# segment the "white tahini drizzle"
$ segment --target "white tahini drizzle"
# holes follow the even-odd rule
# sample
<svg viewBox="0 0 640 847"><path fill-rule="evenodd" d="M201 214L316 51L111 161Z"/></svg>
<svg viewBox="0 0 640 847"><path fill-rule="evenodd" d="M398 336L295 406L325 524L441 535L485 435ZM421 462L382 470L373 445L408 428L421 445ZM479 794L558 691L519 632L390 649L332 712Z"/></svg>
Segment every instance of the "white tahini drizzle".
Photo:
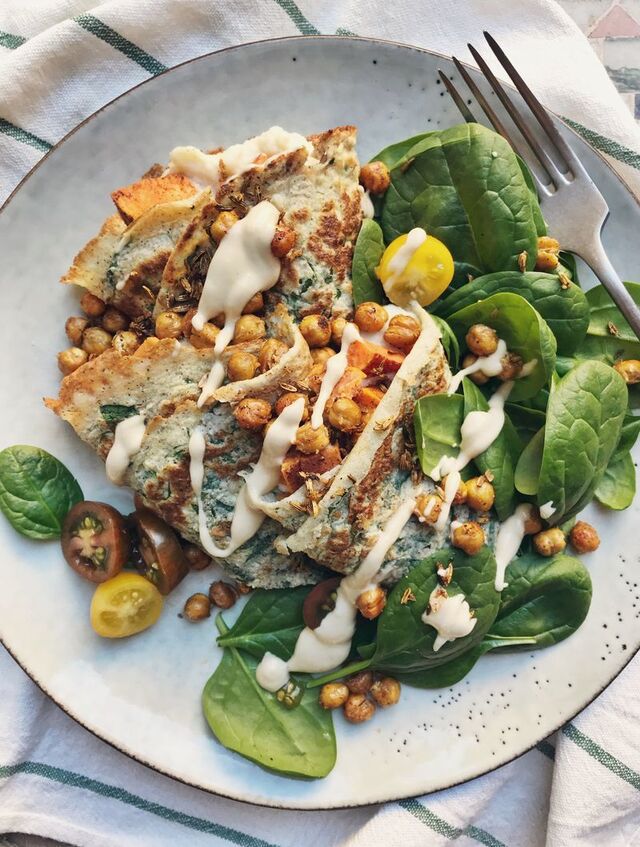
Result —
<svg viewBox="0 0 640 847"><path fill-rule="evenodd" d="M493 377L498 375L501 371L503 366L501 361L507 352L507 347L506 343L503 339L499 339L496 351L491 355L484 357L478 357L471 365L458 371L453 377L448 390L449 395L455 393L466 376L477 372L481 372L488 377Z"/></svg>
<svg viewBox="0 0 640 847"><path fill-rule="evenodd" d="M116 425L114 441L106 459L106 474L111 481L117 484L123 483L125 473L132 458L141 446L145 431L144 417L139 414L127 418Z"/></svg>
<svg viewBox="0 0 640 847"><path fill-rule="evenodd" d="M420 618L424 623L433 627L437 633L433 646L434 653L438 651L445 643L467 635L473 630L477 622L476 618L472 616L469 604L463 594L448 595L445 589L439 586L432 591L429 599L427 608Z"/></svg>
<svg viewBox="0 0 640 847"><path fill-rule="evenodd" d="M342 580L337 590L335 608L328 613L316 629L305 628L299 636L292 657L286 662L267 652L256 669L256 679L263 688L274 692L288 682L289 672L321 673L340 665L349 655L357 615L356 598L364 591L376 584L376 579L388 551L398 538L415 508L415 491L413 488L388 520L375 543L356 571Z"/></svg>
<svg viewBox="0 0 640 847"><path fill-rule="evenodd" d="M183 173L191 179L201 184L210 185L216 190L224 183L254 167L259 156L266 156L258 165L263 166L276 156L304 148L310 155L314 149L311 144L303 135L289 132L278 126L274 126L261 134L216 154L207 154L192 146L175 147L170 154L170 170Z"/></svg>
<svg viewBox="0 0 640 847"><path fill-rule="evenodd" d="M539 507L539 512L542 519L547 520L552 517L556 513L556 509L553 504L553 501L549 501Z"/></svg>
<svg viewBox="0 0 640 847"><path fill-rule="evenodd" d="M345 371L347 366L348 353L350 345L361 337L356 323L347 323L343 331L340 351L328 360L318 395L311 418L312 429L317 429L322 425L325 406L333 390Z"/></svg>
<svg viewBox="0 0 640 847"><path fill-rule="evenodd" d="M429 475L435 482L446 476L444 502L434 529L441 531L446 526L451 506L460 482L460 471L473 459L485 451L495 440L503 429L505 418L504 405L514 385L513 381L507 381L490 397L488 411L473 411L466 416L461 427L461 439L458 457L443 456Z"/></svg>
<svg viewBox="0 0 640 847"><path fill-rule="evenodd" d="M197 406L202 406L222 383L225 375L221 354L232 340L236 324L245 306L254 295L270 288L277 282L280 272L280 262L271 252L271 242L274 236L279 217L279 210L268 201L263 201L250 210L248 214L231 228L216 251L209 266L204 286L192 324L196 330L201 330L206 322L217 314L225 313L225 322L215 341L212 368L203 385Z"/></svg>
<svg viewBox="0 0 640 847"><path fill-rule="evenodd" d="M516 509L514 513L501 524L497 535L494 552L497 564L495 587L497 591L502 591L507 585L504 579L507 567L517 553L525 534L525 524L532 514L532 506L528 504L521 504Z"/></svg>
<svg viewBox="0 0 640 847"><path fill-rule="evenodd" d="M373 203L368 192L361 186L358 187L361 195L361 210L364 218L371 219L374 217L375 211Z"/></svg>
<svg viewBox="0 0 640 847"><path fill-rule="evenodd" d="M404 243L398 250L390 261L388 268L390 272L390 278L387 285L392 285L394 280L398 278L405 270L417 250L427 238L427 234L424 229L417 227L410 230Z"/></svg>
<svg viewBox="0 0 640 847"><path fill-rule="evenodd" d="M285 408L268 429L259 459L245 478L245 482L238 496L231 523L229 545L223 548L215 544L208 530L202 499L202 490L204 475L205 440L203 430L199 427L193 430L189 443L191 484L198 501L199 536L202 545L212 557L226 558L254 535L265 519L265 515L260 509L260 500L277 486L281 467L287 452L295 440L296 433L304 412L304 399L301 398Z"/></svg>

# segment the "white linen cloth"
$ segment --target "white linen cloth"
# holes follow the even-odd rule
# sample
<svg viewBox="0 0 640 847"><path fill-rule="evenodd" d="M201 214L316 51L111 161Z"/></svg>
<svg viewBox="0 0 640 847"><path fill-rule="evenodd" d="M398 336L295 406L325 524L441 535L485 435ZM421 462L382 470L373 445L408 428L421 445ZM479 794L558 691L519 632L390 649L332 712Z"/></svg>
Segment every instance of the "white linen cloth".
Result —
<svg viewBox="0 0 640 847"><path fill-rule="evenodd" d="M43 695L0 646L0 833L28 831L83 847L193 847L234 844L249 847L316 845L404 845L486 845L490 847L621 847L640 843L640 659L636 659L602 696L558 734L511 764L465 785L422 798L363 809L326 812L292 812L262 809L211 796L148 770L89 734ZM466 41L479 41L482 29L489 29L517 60L519 68L546 105L570 120L589 141L610 155L610 160L640 195L640 132L583 35L553 0L430 0L399 0L392 4L368 0L120 0L97 5L81 0L2 0L0 7L0 200L4 199L46 150L92 112L153 73L220 47L275 36L337 32L388 38L466 57Z"/></svg>

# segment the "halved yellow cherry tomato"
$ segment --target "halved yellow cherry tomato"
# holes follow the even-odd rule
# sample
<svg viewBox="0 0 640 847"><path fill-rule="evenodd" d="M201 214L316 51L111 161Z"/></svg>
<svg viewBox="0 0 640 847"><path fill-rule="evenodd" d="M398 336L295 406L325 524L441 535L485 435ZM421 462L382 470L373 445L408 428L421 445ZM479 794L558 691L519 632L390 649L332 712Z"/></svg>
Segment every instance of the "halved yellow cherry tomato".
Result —
<svg viewBox="0 0 640 847"><path fill-rule="evenodd" d="M398 252L406 243L409 235L405 234L398 237L386 248L376 272L390 301L397 306L406 307L412 300L416 300L421 306L427 306L437 299L451 283L454 272L454 262L450 252L443 242L428 234L414 251L409 250L406 257L402 254L397 258L401 260L398 268L398 261L393 262Z"/></svg>
<svg viewBox="0 0 640 847"><path fill-rule="evenodd" d="M108 638L119 638L129 636L142 631L153 625L159 618L163 605L162 595L152 583L138 573L122 572L116 576L98 585L92 599L90 611L91 625L98 635Z"/></svg>

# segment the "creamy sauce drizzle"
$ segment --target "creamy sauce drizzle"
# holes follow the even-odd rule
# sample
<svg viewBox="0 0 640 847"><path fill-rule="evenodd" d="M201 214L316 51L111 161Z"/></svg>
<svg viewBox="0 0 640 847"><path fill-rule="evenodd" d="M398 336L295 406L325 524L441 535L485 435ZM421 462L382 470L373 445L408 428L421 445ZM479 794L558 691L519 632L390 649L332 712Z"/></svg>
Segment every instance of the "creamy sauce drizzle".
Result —
<svg viewBox="0 0 640 847"><path fill-rule="evenodd" d="M201 386L201 394L198 400L198 406L202 407L224 381L225 369L220 356L232 340L236 324L245 306L253 296L272 287L277 282L280 272L280 262L271 252L271 242L274 236L279 217L279 210L268 201L262 201L232 227L221 242L210 263L202 293L192 323L196 330L201 330L206 322L215 316L224 313L225 323L216 338L214 349L214 358L210 372Z"/></svg>
<svg viewBox="0 0 640 847"><path fill-rule="evenodd" d="M539 512L542 519L547 520L552 517L556 513L556 509L553 504L553 501L549 501L539 507Z"/></svg>
<svg viewBox="0 0 640 847"><path fill-rule="evenodd" d="M514 513L501 524L496 540L494 552L497 564L495 587L497 591L502 591L508 584L504 580L507 567L516 555L525 535L525 524L532 513L532 506L528 504L521 504L516 509Z"/></svg>
<svg viewBox="0 0 640 847"><path fill-rule="evenodd" d="M488 377L493 377L498 375L502 369L502 358L507 354L507 347L506 343L503 339L499 339L497 348L495 352L489 356L483 357L479 357L469 366L460 370L454 375L448 390L449 395L455 393L458 389L465 377L477 372L481 372Z"/></svg>
<svg viewBox="0 0 640 847"><path fill-rule="evenodd" d="M436 652L446 643L470 634L478 621L471 613L470 607L464 594L448 595L445 589L439 586L431 592L427 608L421 617L422 622L433 627L437 633L432 649Z"/></svg>
<svg viewBox="0 0 640 847"><path fill-rule="evenodd" d="M427 234L424 229L416 227L409 232L406 240L390 261L388 268L390 272L390 277L388 285L393 283L405 271L407 266L413 258L414 254L427 238Z"/></svg>
<svg viewBox="0 0 640 847"><path fill-rule="evenodd" d="M113 445L110 449L106 459L106 475L114 484L122 484L127 469L132 458L140 448L146 429L143 415L134 415L123 420L116 425Z"/></svg>
<svg viewBox="0 0 640 847"><path fill-rule="evenodd" d="M198 501L199 536L202 546L213 557L226 558L254 535L266 517L260 508L262 498L277 486L283 461L287 452L295 440L296 433L304 412L304 399L300 399L285 408L268 429L258 461L246 475L244 484L238 496L231 523L229 545L223 548L217 546L211 537L206 522L206 515L202 500L202 489L204 478L205 437L202 428L198 427L192 433L189 443L191 484Z"/></svg>
<svg viewBox="0 0 640 847"><path fill-rule="evenodd" d="M192 146L175 147L170 154L170 171L180 172L198 183L212 186L215 191L223 184L256 166L256 159L261 156L266 156L259 164L260 168L266 166L274 157L300 149L305 149L309 155L313 152L312 144L301 134L288 132L277 125L260 134L243 142L229 147L220 153L208 154Z"/></svg>
<svg viewBox="0 0 640 847"><path fill-rule="evenodd" d="M322 425L324 412L327 402L333 390L344 373L347 366L348 353L350 345L361 337L356 323L347 323L343 331L340 351L328 360L318 395L311 418L312 429L317 429Z"/></svg>
<svg viewBox="0 0 640 847"><path fill-rule="evenodd" d="M371 219L374 217L375 211L369 192L359 185L359 189L361 197L361 210L364 218Z"/></svg>
<svg viewBox="0 0 640 847"><path fill-rule="evenodd" d="M290 672L321 673L340 665L349 655L357 615L356 600L361 593L376 583L376 579L388 551L399 537L415 506L415 490L412 486L409 494L388 520L371 550L354 573L342 579L337 591L335 608L325 616L317 629L306 628L300 633L292 657L286 662L267 652L256 669L256 679L263 688L270 691L276 691L288 682Z"/></svg>

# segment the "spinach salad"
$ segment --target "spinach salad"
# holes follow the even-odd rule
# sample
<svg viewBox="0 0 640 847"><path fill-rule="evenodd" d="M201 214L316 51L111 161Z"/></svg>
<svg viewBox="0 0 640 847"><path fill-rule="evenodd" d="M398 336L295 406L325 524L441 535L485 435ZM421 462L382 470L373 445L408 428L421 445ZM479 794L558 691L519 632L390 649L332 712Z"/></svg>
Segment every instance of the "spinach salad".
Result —
<svg viewBox="0 0 640 847"><path fill-rule="evenodd" d="M69 318L66 332L75 345L119 329L117 369L141 366L146 348L159 361L167 339L174 380L182 395L160 412L153 392L104 392L83 437L112 465L117 446L120 478L137 491L136 511L125 517L107 504L84 501L79 485L59 460L39 448L16 446L0 451L0 508L17 531L32 539L60 538L67 564L97 586L91 606L91 625L102 637L121 638L147 629L161 616L164 597L191 571L203 571L217 555L232 577L188 598L181 616L186 621L206 621L213 606L221 660L201 692L204 717L219 743L273 772L300 778L324 778L337 761L334 710L356 725L398 702L403 684L426 689L453 686L491 651L546 649L571 636L587 617L593 592L588 569L578 557L599 547L597 530L578 516L594 500L611 511L628 508L635 497L636 475L631 453L639 433L640 343L602 286L582 290L574 257L547 231L531 175L503 138L477 124L465 124L397 141L355 170L353 193L361 205L353 240L337 246L348 255L352 288L303 255L307 276L273 300L263 298L300 235L290 229L268 230L263 263L273 278L240 302L235 322L247 332L232 355L216 363L219 326L198 319L196 308L209 297L207 268L241 241L227 235L261 208L276 227L279 211L265 199L252 209L192 205L200 216L184 241L198 252L168 266L198 271L178 296L200 296L183 308L176 294L157 294L174 308L152 314L128 316L118 291L84 300L87 318ZM82 373L84 390L104 352L76 346L59 357L64 390ZM219 403L193 423L196 394L219 366ZM166 447L157 434L174 415L177 422L169 434L170 478L157 457ZM274 127L280 143L311 153L312 142ZM214 447L226 468L207 488L207 462ZM241 537L239 559L217 543L226 531ZM249 596L233 624L222 615L245 592ZM221 524L210 534L205 509L220 510ZM266 552L266 567L256 576L249 563ZM150 473L142 460L146 442L154 443ZM318 171L349 166L319 157ZM58 400L46 403L80 430ZM181 215L190 187L180 175ZM631 296L640 304L640 284L626 283ZM211 167L224 153L198 155ZM256 383L255 395L228 390ZM210 376L201 365L213 347ZM171 500L179 486L186 499L178 505ZM229 477L245 487L225 489Z"/></svg>

